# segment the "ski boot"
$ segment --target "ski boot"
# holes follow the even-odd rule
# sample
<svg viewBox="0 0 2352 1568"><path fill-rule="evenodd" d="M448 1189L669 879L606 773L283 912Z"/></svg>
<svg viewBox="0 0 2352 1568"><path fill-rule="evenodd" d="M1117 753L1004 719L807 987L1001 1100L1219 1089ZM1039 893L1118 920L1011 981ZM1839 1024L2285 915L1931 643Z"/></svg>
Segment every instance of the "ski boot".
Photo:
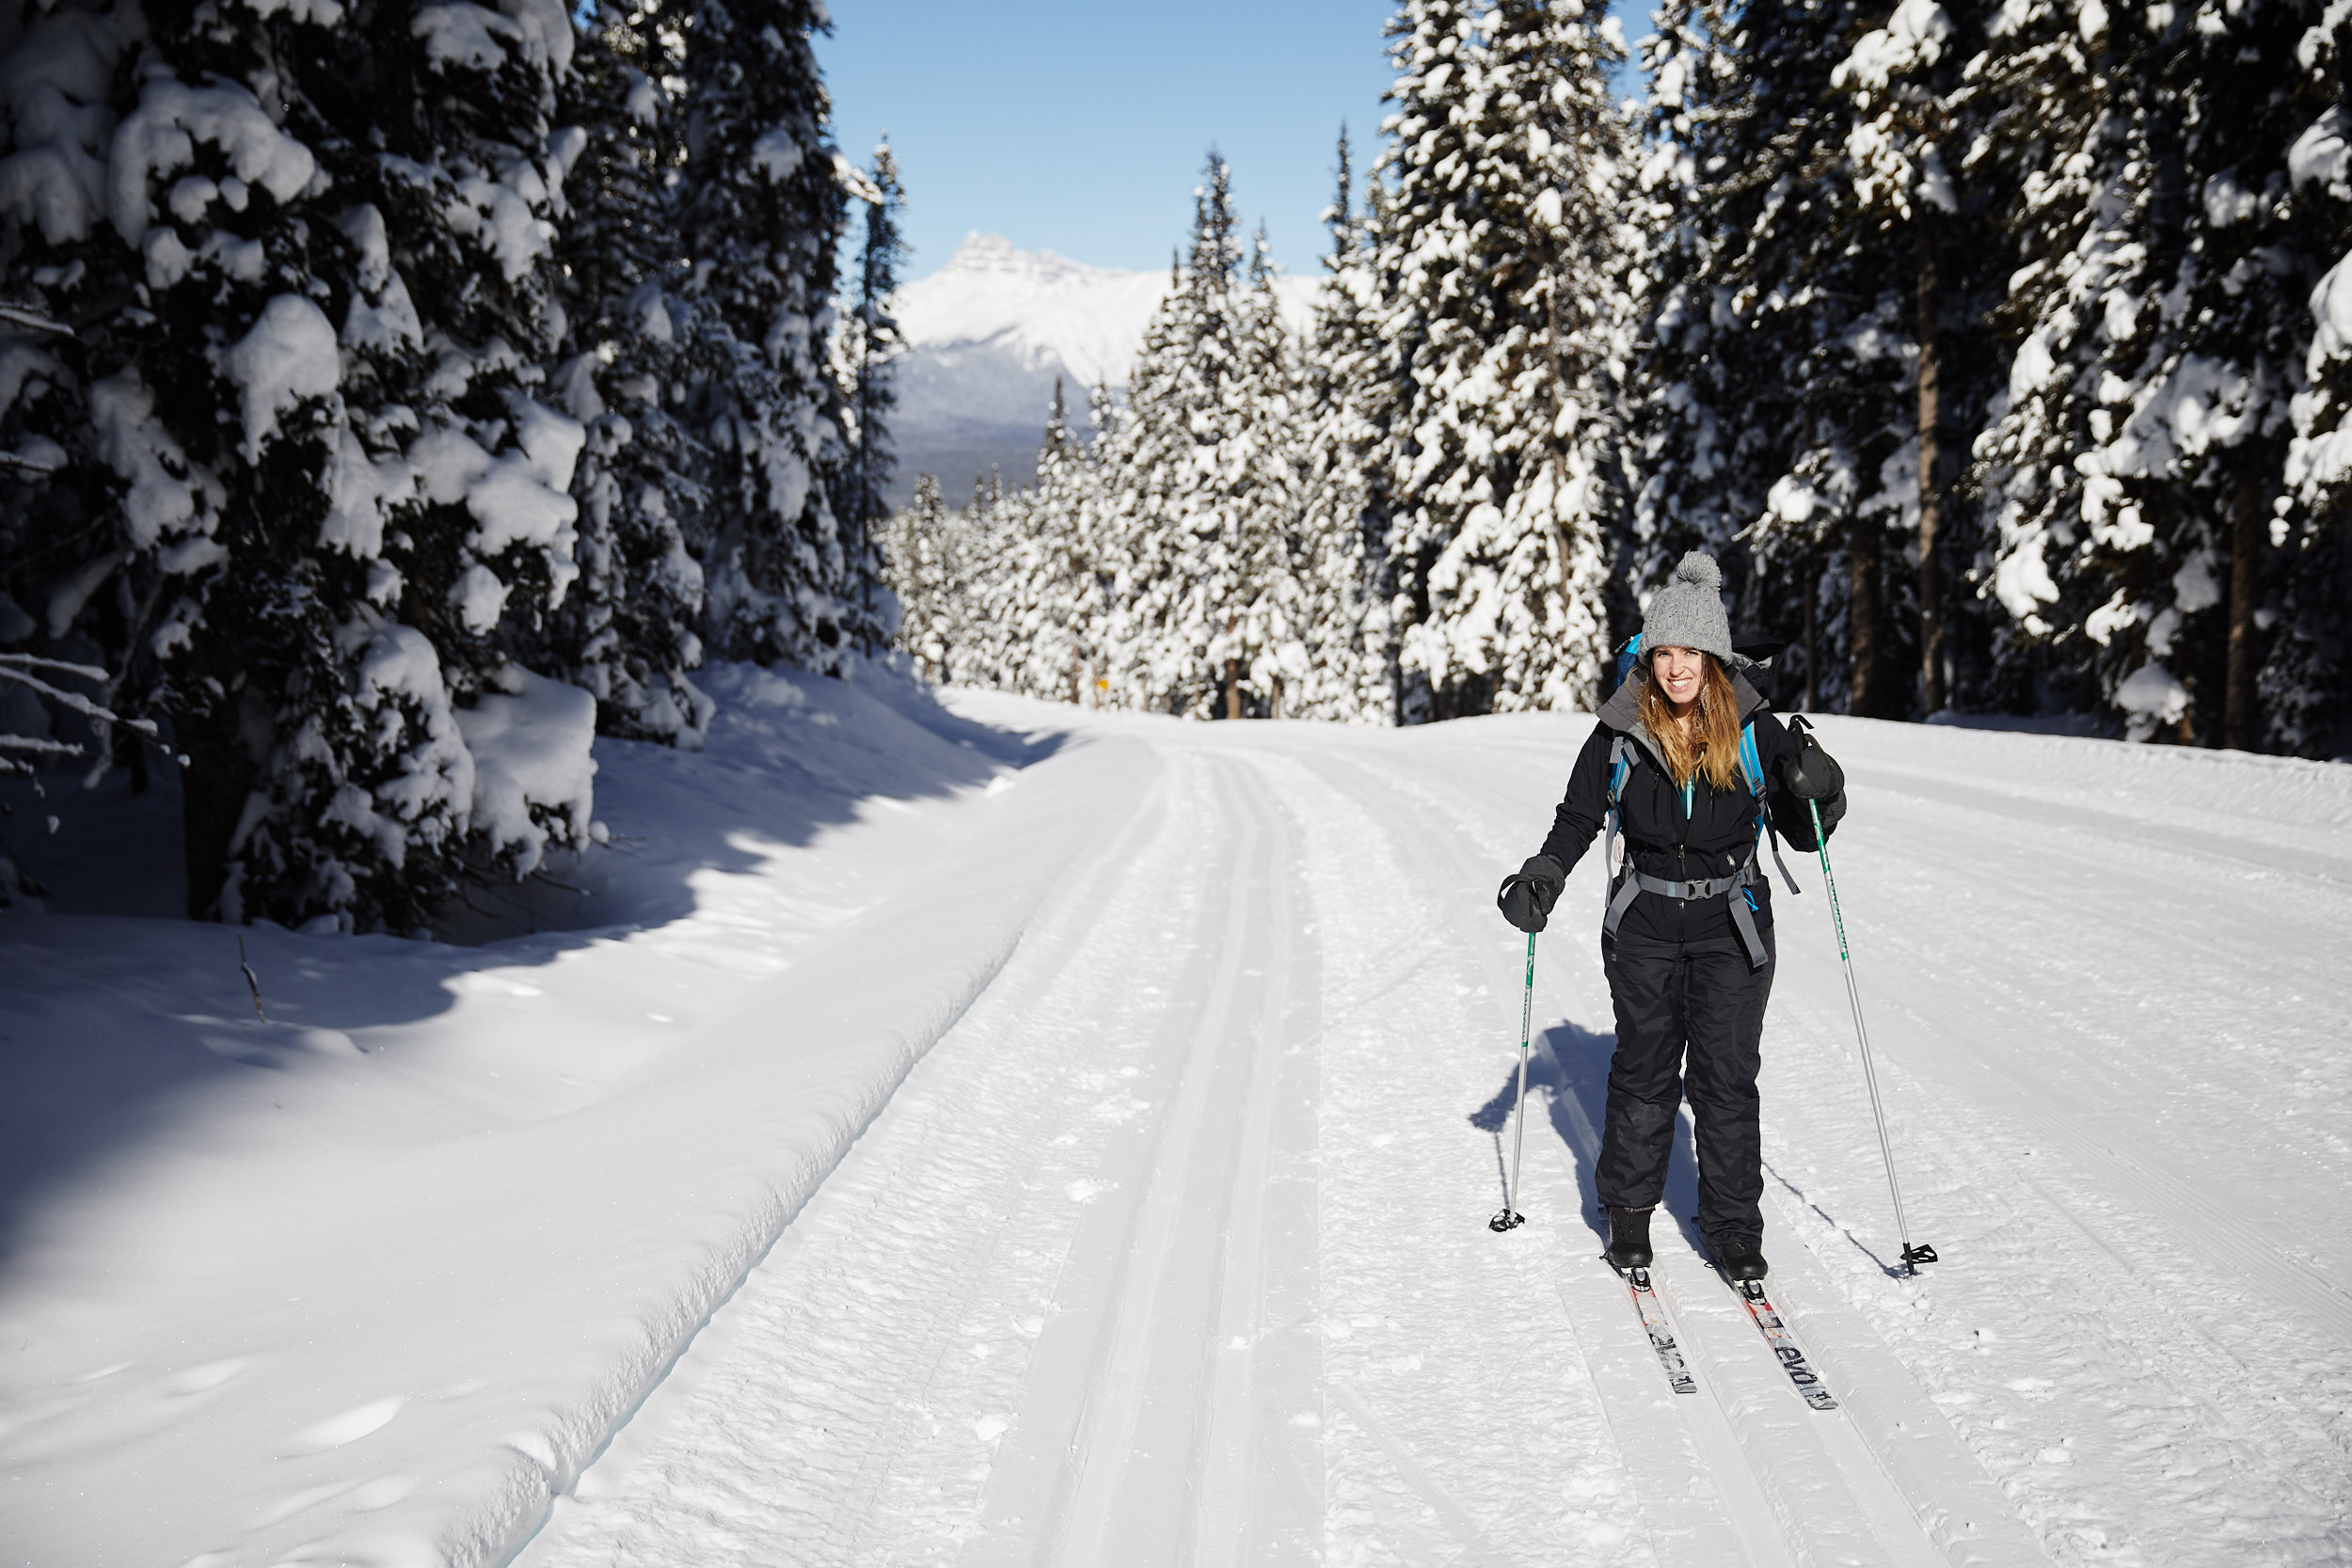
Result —
<svg viewBox="0 0 2352 1568"><path fill-rule="evenodd" d="M1651 1209L1609 1207L1604 1210L1610 1223L1610 1238L1606 1254L1608 1259L1619 1272L1650 1267L1654 1257L1649 1236Z"/></svg>
<svg viewBox="0 0 2352 1568"><path fill-rule="evenodd" d="M1727 1280L1737 1284L1762 1280L1769 1273L1769 1266L1757 1242L1743 1239L1728 1238L1708 1243L1714 1263Z"/></svg>

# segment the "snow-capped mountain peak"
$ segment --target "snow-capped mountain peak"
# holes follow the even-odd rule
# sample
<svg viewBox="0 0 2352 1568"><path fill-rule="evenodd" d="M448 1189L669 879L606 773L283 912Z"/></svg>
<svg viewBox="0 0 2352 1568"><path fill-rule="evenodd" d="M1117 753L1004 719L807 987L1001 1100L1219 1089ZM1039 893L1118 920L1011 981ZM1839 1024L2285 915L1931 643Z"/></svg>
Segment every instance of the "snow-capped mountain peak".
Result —
<svg viewBox="0 0 2352 1568"><path fill-rule="evenodd" d="M990 345L1030 374L1061 374L1082 386L1123 385L1148 320L1167 285L1166 276L1089 266L1048 251L1022 251L1000 235L969 234L946 266L907 285L900 292L898 315L916 356Z"/></svg>
<svg viewBox="0 0 2352 1568"><path fill-rule="evenodd" d="M1087 392L1098 384L1123 391L1148 323L1169 283L1167 270L1135 271L1091 266L1046 250L1022 250L1002 235L970 232L945 267L901 286L897 313L910 348L898 372L899 407L893 429L900 459L896 488L903 499L919 471L937 473L951 499L958 498L966 474L995 467L1012 483L1028 479L1057 379L1062 380L1071 418L1083 428ZM1294 325L1304 326L1316 281L1285 277L1277 284Z"/></svg>

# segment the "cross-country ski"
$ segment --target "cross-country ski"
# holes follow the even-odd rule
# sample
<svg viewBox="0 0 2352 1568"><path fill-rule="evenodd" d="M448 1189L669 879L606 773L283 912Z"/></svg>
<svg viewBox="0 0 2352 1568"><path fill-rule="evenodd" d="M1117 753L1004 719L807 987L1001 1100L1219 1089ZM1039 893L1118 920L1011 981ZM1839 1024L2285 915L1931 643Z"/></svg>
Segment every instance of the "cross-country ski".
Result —
<svg viewBox="0 0 2352 1568"><path fill-rule="evenodd" d="M1677 1394L1692 1394L1698 1390L1676 1338L1672 1322L1660 1300L1647 1268L1626 1270L1624 1276L1638 1318L1673 1391Z"/></svg>
<svg viewBox="0 0 2352 1568"><path fill-rule="evenodd" d="M1836 1401L1823 1384L1770 1298L1760 1281L1727 1281L1798 1392L1812 1408L1822 1411L1837 1409Z"/></svg>

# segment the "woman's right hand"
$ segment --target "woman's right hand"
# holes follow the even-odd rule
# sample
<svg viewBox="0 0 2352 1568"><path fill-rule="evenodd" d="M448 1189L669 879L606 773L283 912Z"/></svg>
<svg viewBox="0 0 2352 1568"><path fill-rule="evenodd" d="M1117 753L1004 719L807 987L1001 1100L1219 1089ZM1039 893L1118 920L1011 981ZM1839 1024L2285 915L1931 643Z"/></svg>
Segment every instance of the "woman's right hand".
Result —
<svg viewBox="0 0 2352 1568"><path fill-rule="evenodd" d="M1542 931L1565 884L1565 871L1554 858L1540 854L1526 861L1518 872L1505 878L1498 893L1497 903L1503 915L1515 927L1531 935Z"/></svg>

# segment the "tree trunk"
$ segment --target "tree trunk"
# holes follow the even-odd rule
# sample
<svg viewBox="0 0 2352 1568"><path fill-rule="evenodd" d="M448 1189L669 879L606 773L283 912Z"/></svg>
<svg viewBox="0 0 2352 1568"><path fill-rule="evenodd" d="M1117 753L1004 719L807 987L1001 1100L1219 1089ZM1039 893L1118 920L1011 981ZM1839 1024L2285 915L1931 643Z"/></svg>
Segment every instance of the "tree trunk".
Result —
<svg viewBox="0 0 2352 1568"><path fill-rule="evenodd" d="M1239 662L1237 657L1228 657L1226 675L1226 719L1236 720L1241 718L1241 700L1239 689Z"/></svg>
<svg viewBox="0 0 2352 1568"><path fill-rule="evenodd" d="M1947 464L1941 429L1942 315L1933 207L1923 204L1915 224L1918 351L1917 381L1918 582L1923 710L1931 715L1942 710L1948 701L1945 679L1942 535L1944 501L1948 487Z"/></svg>
<svg viewBox="0 0 2352 1568"><path fill-rule="evenodd" d="M1877 676L1882 640L1883 598L1880 580L1883 531L1876 515L1855 515L1850 526L1851 587L1849 611L1850 671L1847 712L1860 716L1877 716L1883 702L1882 682Z"/></svg>
<svg viewBox="0 0 2352 1568"><path fill-rule="evenodd" d="M2241 481L2235 491L2231 534L2224 743L2229 749L2257 751L2261 742L2256 679L2257 657L2255 615L2260 571L2263 531L2253 484Z"/></svg>
<svg viewBox="0 0 2352 1568"><path fill-rule="evenodd" d="M1807 554L1801 576L1804 594L1803 621L1804 681L1799 705L1801 711L1809 713L1818 711L1820 684L1818 678L1818 610L1820 583L1815 574L1820 569L1818 557Z"/></svg>
<svg viewBox="0 0 2352 1568"><path fill-rule="evenodd" d="M222 918L218 903L226 879L230 846L251 788L252 764L239 730L239 694L232 691L217 699L209 714L175 717L172 731L177 747L188 758L181 769L183 800L183 833L188 916L199 921Z"/></svg>

